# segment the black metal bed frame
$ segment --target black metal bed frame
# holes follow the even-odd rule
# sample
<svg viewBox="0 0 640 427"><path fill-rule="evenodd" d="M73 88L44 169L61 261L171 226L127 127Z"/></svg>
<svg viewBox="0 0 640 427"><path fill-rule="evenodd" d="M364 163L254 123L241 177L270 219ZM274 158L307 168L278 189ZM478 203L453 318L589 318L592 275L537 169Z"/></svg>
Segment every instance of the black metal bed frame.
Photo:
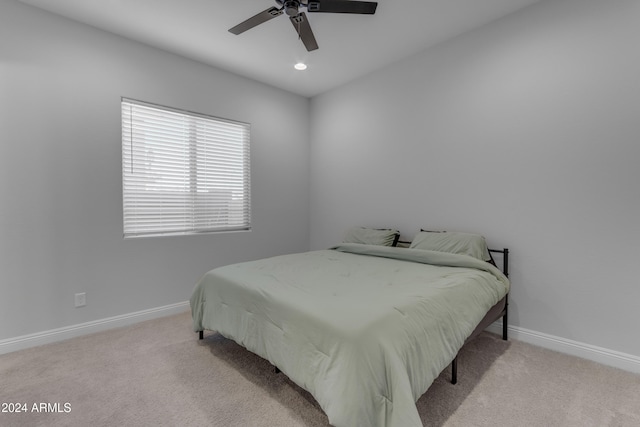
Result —
<svg viewBox="0 0 640 427"><path fill-rule="evenodd" d="M490 310L473 332L465 341L465 344L474 338L490 324L502 317L502 339L506 341L508 338L508 294ZM509 248L503 248L502 250L494 249L489 249L489 253L491 257L491 263L497 267L492 255L492 253L502 253L502 272L508 279L509 275ZM451 364L451 384L457 384L457 371L458 353L453 360ZM493 313L494 308L502 306L500 305L504 304L504 307L497 314Z"/></svg>

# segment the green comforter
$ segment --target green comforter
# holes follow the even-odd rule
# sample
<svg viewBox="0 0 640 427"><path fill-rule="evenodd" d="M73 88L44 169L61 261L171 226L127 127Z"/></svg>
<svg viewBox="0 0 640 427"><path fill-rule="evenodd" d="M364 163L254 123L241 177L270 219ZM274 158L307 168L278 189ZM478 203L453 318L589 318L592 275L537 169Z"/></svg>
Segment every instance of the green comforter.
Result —
<svg viewBox="0 0 640 427"><path fill-rule="evenodd" d="M191 298L194 331L214 330L233 340L277 366L295 383L312 393L329 418L330 423L339 427L422 426L415 402L449 364L487 311L508 293L509 282L497 268L468 256L413 249L346 244L331 249L282 256L212 269L200 279Z"/></svg>

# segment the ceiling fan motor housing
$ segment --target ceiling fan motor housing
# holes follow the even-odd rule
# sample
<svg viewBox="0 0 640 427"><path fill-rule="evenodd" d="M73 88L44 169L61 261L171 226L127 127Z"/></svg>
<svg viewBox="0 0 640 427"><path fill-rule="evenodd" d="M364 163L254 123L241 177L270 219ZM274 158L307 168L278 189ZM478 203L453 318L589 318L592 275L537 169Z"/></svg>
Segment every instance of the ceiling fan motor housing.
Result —
<svg viewBox="0 0 640 427"><path fill-rule="evenodd" d="M299 0L276 0L277 3L282 5L284 9L284 10L288 16L294 16L298 15L299 12L300 2Z"/></svg>

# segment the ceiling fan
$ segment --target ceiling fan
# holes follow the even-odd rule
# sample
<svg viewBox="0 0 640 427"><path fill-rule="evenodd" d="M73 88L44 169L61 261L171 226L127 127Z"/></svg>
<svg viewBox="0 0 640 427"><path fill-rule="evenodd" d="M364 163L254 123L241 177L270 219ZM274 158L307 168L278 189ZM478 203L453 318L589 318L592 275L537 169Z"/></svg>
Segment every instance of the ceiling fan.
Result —
<svg viewBox="0 0 640 427"><path fill-rule="evenodd" d="M377 2L349 0L275 0L280 7L272 7L261 12L235 26L228 31L232 33L238 35L256 26L272 19L284 13L288 15L301 40L309 52L318 49L318 45L316 41L305 13L300 11L300 7L306 7L308 12L367 14L374 14L377 7Z"/></svg>

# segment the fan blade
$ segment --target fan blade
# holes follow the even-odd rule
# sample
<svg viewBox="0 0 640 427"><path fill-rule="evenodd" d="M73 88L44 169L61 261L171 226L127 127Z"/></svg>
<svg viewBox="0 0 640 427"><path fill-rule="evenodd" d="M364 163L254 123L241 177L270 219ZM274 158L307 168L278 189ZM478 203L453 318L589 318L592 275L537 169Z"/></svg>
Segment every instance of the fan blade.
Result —
<svg viewBox="0 0 640 427"><path fill-rule="evenodd" d="M374 14L377 7L377 2L342 0L308 0L307 9L310 12L346 13L363 14Z"/></svg>
<svg viewBox="0 0 640 427"><path fill-rule="evenodd" d="M298 33L303 43L308 51L312 51L318 49L318 45L315 38L305 13L301 11L298 15L290 17L291 22Z"/></svg>
<svg viewBox="0 0 640 427"><path fill-rule="evenodd" d="M230 29L229 28L229 32L238 35L256 26L274 18L282 14L284 12L276 7L272 7L259 13L237 25Z"/></svg>

